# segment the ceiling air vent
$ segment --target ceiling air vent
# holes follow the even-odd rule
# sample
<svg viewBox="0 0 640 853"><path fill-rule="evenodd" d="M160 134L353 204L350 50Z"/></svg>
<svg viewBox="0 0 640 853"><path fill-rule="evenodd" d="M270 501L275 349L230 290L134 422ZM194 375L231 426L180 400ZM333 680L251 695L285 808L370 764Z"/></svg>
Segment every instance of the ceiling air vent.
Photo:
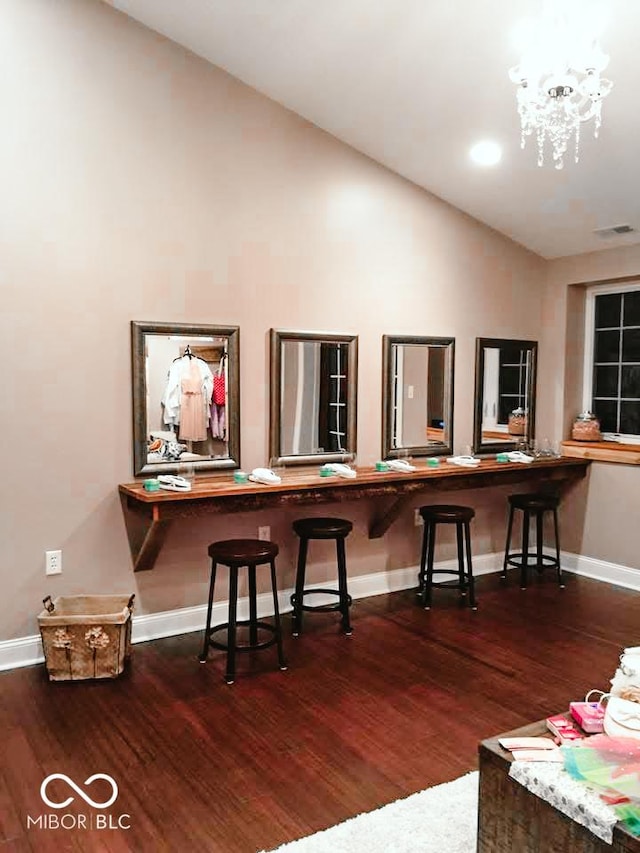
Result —
<svg viewBox="0 0 640 853"><path fill-rule="evenodd" d="M635 232L636 229L628 224L621 224L623 225L618 225L595 230L594 233L601 238L610 238Z"/></svg>

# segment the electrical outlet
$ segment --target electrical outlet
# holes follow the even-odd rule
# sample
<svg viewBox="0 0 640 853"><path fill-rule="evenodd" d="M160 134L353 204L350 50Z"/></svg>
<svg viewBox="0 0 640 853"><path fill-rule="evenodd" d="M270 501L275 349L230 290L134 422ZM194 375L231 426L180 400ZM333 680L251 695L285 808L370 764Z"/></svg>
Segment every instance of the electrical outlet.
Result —
<svg viewBox="0 0 640 853"><path fill-rule="evenodd" d="M422 525L423 524L423 520L421 515L420 514L420 509L415 507L414 512L414 526L418 527Z"/></svg>
<svg viewBox="0 0 640 853"><path fill-rule="evenodd" d="M262 526L258 528L258 540L269 541L270 539L270 526Z"/></svg>
<svg viewBox="0 0 640 853"><path fill-rule="evenodd" d="M60 550L45 551L45 563L46 567L45 569L46 575L54 575L62 573L62 551Z"/></svg>

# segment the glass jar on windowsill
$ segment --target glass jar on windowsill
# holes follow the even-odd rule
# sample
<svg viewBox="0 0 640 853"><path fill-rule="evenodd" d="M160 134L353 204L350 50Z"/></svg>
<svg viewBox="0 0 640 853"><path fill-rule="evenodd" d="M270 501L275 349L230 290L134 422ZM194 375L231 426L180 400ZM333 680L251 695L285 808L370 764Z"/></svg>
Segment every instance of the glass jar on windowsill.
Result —
<svg viewBox="0 0 640 853"><path fill-rule="evenodd" d="M584 411L577 416L573 424L572 431L572 439L578 441L596 442L601 440L602 436L600 428L600 423L596 415L588 411Z"/></svg>
<svg viewBox="0 0 640 853"><path fill-rule="evenodd" d="M518 407L511 412L508 419L508 434L516 436L524 436L526 432L526 413L524 409L520 407Z"/></svg>

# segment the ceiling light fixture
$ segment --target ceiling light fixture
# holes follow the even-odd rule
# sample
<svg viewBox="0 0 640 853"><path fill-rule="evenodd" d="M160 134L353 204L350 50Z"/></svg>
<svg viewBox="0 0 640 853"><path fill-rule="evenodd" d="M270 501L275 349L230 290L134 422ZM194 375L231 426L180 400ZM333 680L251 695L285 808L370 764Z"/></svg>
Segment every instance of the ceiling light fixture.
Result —
<svg viewBox="0 0 640 853"><path fill-rule="evenodd" d="M502 150L500 145L490 140L484 140L477 143L471 148L469 153L472 160L477 164L483 166L493 166L500 162L502 154Z"/></svg>
<svg viewBox="0 0 640 853"><path fill-rule="evenodd" d="M602 23L594 9L589 13L583 2L566 2L558 4L558 0L546 0L541 18L527 26L524 49L520 63L509 71L510 80L518 85L517 96L518 111L521 122L521 148L525 147L526 138L535 132L538 151L538 166L544 166L544 151L546 140L550 140L555 168L562 169L564 156L573 137L575 146L575 163L579 161L580 124L594 118L594 136L597 137L601 122L602 100L611 92L612 82L599 76L607 66L610 58L600 48L598 38Z"/></svg>

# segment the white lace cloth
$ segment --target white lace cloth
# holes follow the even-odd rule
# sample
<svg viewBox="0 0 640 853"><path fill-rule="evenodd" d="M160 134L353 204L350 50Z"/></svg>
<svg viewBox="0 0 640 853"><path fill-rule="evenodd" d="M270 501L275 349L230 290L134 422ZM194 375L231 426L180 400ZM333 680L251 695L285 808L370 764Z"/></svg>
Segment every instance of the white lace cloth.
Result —
<svg viewBox="0 0 640 853"><path fill-rule="evenodd" d="M613 838L613 828L618 819L613 808L603 802L597 794L583 783L571 778L562 765L550 763L515 761L511 765L509 776L533 793L576 822L584 826L599 838L607 843L612 844Z"/></svg>

